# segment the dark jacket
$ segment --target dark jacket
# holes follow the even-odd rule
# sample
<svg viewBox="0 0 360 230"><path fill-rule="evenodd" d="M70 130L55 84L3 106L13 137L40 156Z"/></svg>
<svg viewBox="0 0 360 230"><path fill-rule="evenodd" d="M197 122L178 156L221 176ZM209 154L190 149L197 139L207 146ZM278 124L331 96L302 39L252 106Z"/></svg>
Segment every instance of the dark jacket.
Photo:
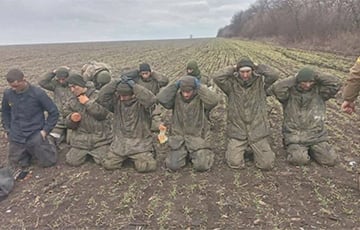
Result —
<svg viewBox="0 0 360 230"><path fill-rule="evenodd" d="M59 115L58 109L54 103L44 91L40 88L29 84L29 87L24 92L18 93L11 89L7 89L4 93L4 96L2 102L2 123L4 128L9 134L10 140L21 143L26 143L28 137L34 133L44 129L48 133L53 129L57 122ZM46 119L44 113L45 111L49 114Z"/></svg>

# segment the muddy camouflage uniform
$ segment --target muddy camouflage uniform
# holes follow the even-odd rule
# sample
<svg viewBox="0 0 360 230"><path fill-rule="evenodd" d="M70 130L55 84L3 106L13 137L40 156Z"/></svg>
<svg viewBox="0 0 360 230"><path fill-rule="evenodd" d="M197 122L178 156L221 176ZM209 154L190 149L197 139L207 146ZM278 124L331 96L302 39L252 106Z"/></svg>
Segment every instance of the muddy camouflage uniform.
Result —
<svg viewBox="0 0 360 230"><path fill-rule="evenodd" d="M166 159L166 166L170 169L175 171L186 165L187 156L191 161L196 171L205 171L211 168L213 162L214 154L211 149L210 144L205 140L209 130L209 123L207 115L217 104L219 100L217 95L211 91L204 85L199 83L199 87L195 90L196 94L189 102L183 98L177 84L181 84L188 79L194 82L195 78L191 76L185 76L180 79L180 83L173 83L169 85L160 92L157 97L160 104L162 104L165 108L174 110L173 111L171 130L168 142L171 150Z"/></svg>
<svg viewBox="0 0 360 230"><path fill-rule="evenodd" d="M81 75L83 76L84 80L88 82L87 87L92 85L89 82L91 83L92 81L94 87L98 90L100 90L103 86L111 81L111 70L110 66L105 63L93 61L90 61L90 62L84 65L83 66L81 70Z"/></svg>
<svg viewBox="0 0 360 230"><path fill-rule="evenodd" d="M232 66L227 67L214 74L213 78L214 82L228 97L227 120L227 135L229 140L225 157L228 165L232 168L241 168L245 167L244 156L245 151L249 145L254 153L254 160L257 167L261 169L271 169L274 163L275 155L270 146L267 139L269 135L269 129L266 98L266 89L277 80L278 74L268 66L262 65L255 67L251 80L243 81L240 77L236 69Z"/></svg>
<svg viewBox="0 0 360 230"><path fill-rule="evenodd" d="M326 108L325 102L336 95L341 85L338 78L332 76L313 72L314 76L315 84L310 91L303 91L298 85L301 81L299 75L281 80L272 86L269 90L283 105L284 122L282 131L284 136L284 140L289 162L295 165L304 165L310 161L310 156L320 164L327 165L333 165L336 163L337 155L329 144L328 139L327 131L325 126Z"/></svg>
<svg viewBox="0 0 360 230"><path fill-rule="evenodd" d="M153 93L142 86L138 84L134 84L132 91L135 97L129 101L121 101L118 99L119 95L117 91L120 84L123 85L119 80L113 80L101 89L98 101L110 111L114 113L113 126L114 139L111 145L110 152L107 156L104 162L104 167L108 169L114 169L121 168L124 161L129 158L134 161L135 169L139 172L145 172L154 171L156 168L156 161L154 158L154 151L151 132L150 130L151 120L150 108L155 104L155 97Z"/></svg>
<svg viewBox="0 0 360 230"><path fill-rule="evenodd" d="M40 79L38 83L41 87L45 89L53 92L53 96L54 102L58 109L60 114L59 119L55 127L50 134L55 140L56 145L59 145L62 141L66 140L66 131L64 111L64 107L66 103L72 96L72 94L67 84L68 83L61 84L56 77L60 75L62 77L68 77L68 70L60 68L56 71L47 73ZM59 71L63 72L58 73Z"/></svg>
<svg viewBox="0 0 360 230"><path fill-rule="evenodd" d="M342 94L343 94L343 98L345 101L349 101L351 102L355 101L359 94L360 90L360 56L350 70L350 75L346 81Z"/></svg>
<svg viewBox="0 0 360 230"><path fill-rule="evenodd" d="M139 70L134 70L127 73L131 77L140 85L151 91L154 95L157 95L162 87L166 86L169 82L169 81L168 77L160 73L155 71L151 71L150 66L148 70L151 74L149 78L147 79L142 78L140 74L141 67ZM152 119L151 126L151 131L158 131L158 126L159 128L160 123L162 123L161 112L162 114L162 107L157 104L155 104L151 109L151 115Z"/></svg>
<svg viewBox="0 0 360 230"><path fill-rule="evenodd" d="M112 132L110 114L108 110L101 105L97 103L98 92L95 89L91 88L86 91L85 95L90 99L86 104L81 104L74 95L67 103L65 111L67 115L65 122L68 128L73 130L70 141L71 148L66 155L66 162L73 166L78 166L84 163L89 155L91 156L97 164L103 165L104 156L109 152L110 145L112 141ZM77 112L81 114L81 121L77 123L71 121L70 117L73 112Z"/></svg>

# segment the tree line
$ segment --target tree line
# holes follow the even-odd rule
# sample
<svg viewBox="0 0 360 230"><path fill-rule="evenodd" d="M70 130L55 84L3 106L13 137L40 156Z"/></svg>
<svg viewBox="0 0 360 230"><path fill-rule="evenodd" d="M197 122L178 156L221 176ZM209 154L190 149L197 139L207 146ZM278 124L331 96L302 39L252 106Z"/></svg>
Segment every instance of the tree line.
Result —
<svg viewBox="0 0 360 230"><path fill-rule="evenodd" d="M341 49L343 48L359 50L358 46L360 39L360 0L320 0L316 1L310 0L258 0L247 9L236 13L232 18L230 24L218 30L217 37L240 37L252 39L267 38L274 38L279 41L288 43L307 42L315 43L323 45L329 45L336 49Z"/></svg>

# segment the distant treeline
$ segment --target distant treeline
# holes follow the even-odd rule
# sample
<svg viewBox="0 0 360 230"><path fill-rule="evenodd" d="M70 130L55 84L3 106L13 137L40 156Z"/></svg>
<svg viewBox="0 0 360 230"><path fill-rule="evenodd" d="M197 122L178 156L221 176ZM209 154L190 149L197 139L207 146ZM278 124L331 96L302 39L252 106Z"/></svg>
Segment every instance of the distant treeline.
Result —
<svg viewBox="0 0 360 230"><path fill-rule="evenodd" d="M254 39L270 38L280 42L291 43L300 43L318 45L332 49L339 50L346 49L350 52L355 50L360 51L360 0L262 0L258 0L246 10L238 12L233 16L229 25L219 29L217 37L240 37Z"/></svg>

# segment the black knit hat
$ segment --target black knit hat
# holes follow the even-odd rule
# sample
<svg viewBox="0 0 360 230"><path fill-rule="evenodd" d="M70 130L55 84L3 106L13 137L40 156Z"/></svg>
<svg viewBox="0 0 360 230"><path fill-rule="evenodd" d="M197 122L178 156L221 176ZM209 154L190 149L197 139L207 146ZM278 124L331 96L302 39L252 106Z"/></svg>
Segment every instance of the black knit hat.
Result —
<svg viewBox="0 0 360 230"><path fill-rule="evenodd" d="M86 86L86 82L81 75L74 73L75 74L71 74L67 79L66 82L68 82L68 84L71 84L79 86L85 88Z"/></svg>
<svg viewBox="0 0 360 230"><path fill-rule="evenodd" d="M16 68L12 69L6 74L6 78L9 83L11 83L15 81L19 80L19 81L24 79L24 73L19 69Z"/></svg>
<svg viewBox="0 0 360 230"><path fill-rule="evenodd" d="M143 63L139 65L139 70L140 72L144 71L148 71L151 72L151 69L149 64L147 63Z"/></svg>

